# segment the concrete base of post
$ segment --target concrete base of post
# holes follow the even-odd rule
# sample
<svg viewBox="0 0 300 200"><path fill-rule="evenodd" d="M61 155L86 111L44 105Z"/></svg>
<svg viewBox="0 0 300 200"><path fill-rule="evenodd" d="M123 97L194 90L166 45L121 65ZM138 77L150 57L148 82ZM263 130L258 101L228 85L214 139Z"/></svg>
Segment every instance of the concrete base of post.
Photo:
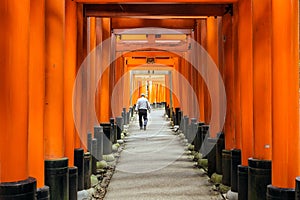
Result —
<svg viewBox="0 0 300 200"><path fill-rule="evenodd" d="M261 160L250 158L248 160L248 199L251 200L258 199L258 200L262 199L266 199L267 187L271 182L271 161L269 160Z"/></svg>
<svg viewBox="0 0 300 200"><path fill-rule="evenodd" d="M76 200L77 200L77 196L78 180L78 169L75 165L74 167L69 167L69 199Z"/></svg>
<svg viewBox="0 0 300 200"><path fill-rule="evenodd" d="M103 154L111 154L112 152L112 143L113 139L112 128L110 122L105 122L107 123L102 122L104 123L100 123L100 126L104 127L103 128L104 135L103 140Z"/></svg>
<svg viewBox="0 0 300 200"><path fill-rule="evenodd" d="M218 139L216 145L216 172L217 174L221 174L223 173L222 168L223 164L222 163L222 152L225 147L225 145L224 132L223 134L222 132L218 134Z"/></svg>
<svg viewBox="0 0 300 200"><path fill-rule="evenodd" d="M61 199L62 200L68 200L69 195L69 191L68 166L68 158L59 158L61 159L49 160L45 160L45 185L46 185L50 187L50 199L53 200Z"/></svg>
<svg viewBox="0 0 300 200"><path fill-rule="evenodd" d="M216 170L216 148L217 140L219 139L215 138L208 138L207 143L207 148L212 150L207 154L208 164L208 172L207 172L209 177L211 177L214 172L215 174Z"/></svg>
<svg viewBox="0 0 300 200"><path fill-rule="evenodd" d="M267 188L267 192L266 199L269 200L280 200L282 199L287 200L294 200L295 198L295 190L291 188L281 188L275 187L271 185L268 185Z"/></svg>
<svg viewBox="0 0 300 200"><path fill-rule="evenodd" d="M90 153L88 152L87 151L84 155L84 189L87 189L91 187L90 177L92 173L92 157Z"/></svg>
<svg viewBox="0 0 300 200"><path fill-rule="evenodd" d="M300 176L296 177L296 181L295 194L295 200L300 200L300 177L298 177Z"/></svg>
<svg viewBox="0 0 300 200"><path fill-rule="evenodd" d="M36 179L31 177L27 179L22 181L14 182L10 182L0 183L0 199L11 200L16 200L31 199L35 199L36 191Z"/></svg>
<svg viewBox="0 0 300 200"><path fill-rule="evenodd" d="M239 200L244 200L248 199L248 166L244 166L240 165L238 167L238 192Z"/></svg>
<svg viewBox="0 0 300 200"><path fill-rule="evenodd" d="M78 180L78 191L83 190L84 188L84 149L80 148L76 149L74 149L74 167L75 165L78 169L77 168Z"/></svg>
<svg viewBox="0 0 300 200"><path fill-rule="evenodd" d="M36 196L36 200L49 200L50 198L49 191L49 187L47 186L43 186L45 187L39 188L37 189Z"/></svg>
<svg viewBox="0 0 300 200"><path fill-rule="evenodd" d="M238 192L238 165L242 164L241 163L241 150L239 149L235 149L231 150L231 190L234 192Z"/></svg>
<svg viewBox="0 0 300 200"><path fill-rule="evenodd" d="M222 153L222 173L223 175L222 180L222 184L223 184L230 187L231 185L231 151L229 150L223 150Z"/></svg>

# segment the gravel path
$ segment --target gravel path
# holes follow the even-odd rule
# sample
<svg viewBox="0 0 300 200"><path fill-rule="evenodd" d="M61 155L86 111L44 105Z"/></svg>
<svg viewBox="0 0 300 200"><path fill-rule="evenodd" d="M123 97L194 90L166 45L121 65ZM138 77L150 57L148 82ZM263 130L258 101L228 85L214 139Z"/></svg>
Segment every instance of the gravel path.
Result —
<svg viewBox="0 0 300 200"><path fill-rule="evenodd" d="M139 130L138 121L134 121L130 126L129 133L125 140L125 145L118 162L116 169L107 189L105 200L163 200L167 199L174 200L221 200L223 199L218 192L213 191L209 180L204 171L195 167L189 155L185 152L185 148L178 136L174 135L167 122L163 117L164 110L154 110L151 114L146 131Z"/></svg>

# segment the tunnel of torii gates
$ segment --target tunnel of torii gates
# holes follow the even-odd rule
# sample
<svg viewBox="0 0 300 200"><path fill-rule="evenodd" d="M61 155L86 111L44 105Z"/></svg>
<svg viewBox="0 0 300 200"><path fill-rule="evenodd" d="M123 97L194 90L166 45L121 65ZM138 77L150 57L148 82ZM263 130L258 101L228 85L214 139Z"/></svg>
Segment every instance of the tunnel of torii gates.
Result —
<svg viewBox="0 0 300 200"><path fill-rule="evenodd" d="M136 0L125 0L120 3L114 0L1 0L0 5L1 44L0 53L0 103L1 116L0 125L0 199L34 199L36 193L41 196L43 190L49 190L45 185L50 185L50 199L69 199L69 180L62 174L83 173L83 160L87 153L87 136L90 131L94 137L94 126L104 123L103 128L111 119L127 112L142 92L147 94L152 105L162 104L168 106L171 120L178 118L175 108L180 108L181 113L211 127L212 111L216 110L216 123L220 126L210 130L210 137L214 138L222 132L225 139L225 147L222 155L225 161L229 157L229 171L226 167L221 173L229 179L228 186L232 186L231 190L247 197L247 190L249 199L265 199L266 193L269 199L289 199L300 198L296 178L300 173L300 149L298 91L299 87L298 72L298 0L177 0L173 2ZM210 78L208 60L213 60L222 80ZM226 92L226 101L222 102L220 96L223 84ZM203 55L193 41L205 49L210 56ZM96 121L89 119L91 110L95 111ZM89 70L79 74L83 62ZM78 179L78 191L83 189L82 179ZM220 114L222 108L226 113L226 117ZM213 94L208 88L213 83ZM213 99L217 99L217 103L212 106ZM108 45L101 45L105 41L109 41ZM245 187L237 187L237 179L239 184ZM225 120L224 126L220 125Z"/></svg>

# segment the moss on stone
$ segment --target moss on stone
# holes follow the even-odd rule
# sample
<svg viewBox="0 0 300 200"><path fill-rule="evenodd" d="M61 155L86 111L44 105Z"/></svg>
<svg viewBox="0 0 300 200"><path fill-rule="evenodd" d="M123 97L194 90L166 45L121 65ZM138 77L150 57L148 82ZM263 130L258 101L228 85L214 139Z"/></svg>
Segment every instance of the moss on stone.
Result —
<svg viewBox="0 0 300 200"><path fill-rule="evenodd" d="M198 165L201 167L206 168L208 167L208 160L206 159L199 159L198 161Z"/></svg>
<svg viewBox="0 0 300 200"><path fill-rule="evenodd" d="M201 157L199 152L194 152L193 156L194 154L194 159L197 160L201 159L202 155Z"/></svg>
<svg viewBox="0 0 300 200"><path fill-rule="evenodd" d="M103 160L107 161L105 162L111 162L115 160L113 159L115 159L113 154L109 154L107 155L103 155Z"/></svg>
<svg viewBox="0 0 300 200"><path fill-rule="evenodd" d="M94 175L91 175L90 180L91 178L91 186L93 187L97 185L99 181L98 182L98 178Z"/></svg>
<svg viewBox="0 0 300 200"><path fill-rule="evenodd" d="M104 169L108 167L108 165L106 161L104 160L100 161L99 161L95 164L97 164L97 169Z"/></svg>
<svg viewBox="0 0 300 200"><path fill-rule="evenodd" d="M231 187L221 184L220 183L219 190L222 194L223 192L223 194L228 192L231 188Z"/></svg>
<svg viewBox="0 0 300 200"><path fill-rule="evenodd" d="M216 173L214 173L213 175L212 173L211 180L212 182L216 184L221 184L222 180L222 175L220 175Z"/></svg>
<svg viewBox="0 0 300 200"><path fill-rule="evenodd" d="M189 143L188 148L191 152L192 151L194 150L194 145L190 144Z"/></svg>
<svg viewBox="0 0 300 200"><path fill-rule="evenodd" d="M117 143L112 145L112 150L113 152L117 152L120 145Z"/></svg>

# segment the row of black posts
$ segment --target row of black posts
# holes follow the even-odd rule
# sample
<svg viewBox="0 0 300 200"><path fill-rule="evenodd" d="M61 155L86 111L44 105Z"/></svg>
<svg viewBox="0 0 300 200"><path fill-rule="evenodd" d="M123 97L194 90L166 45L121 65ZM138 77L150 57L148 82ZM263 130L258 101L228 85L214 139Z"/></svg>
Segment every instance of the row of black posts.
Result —
<svg viewBox="0 0 300 200"><path fill-rule="evenodd" d="M207 173L210 178L214 173L222 175L222 184L229 187L233 193L237 193L238 200L277 200L281 199L286 200L300 200L300 177L296 178L296 189L283 189L271 187L271 161L259 160L251 158L248 159L248 166L241 166L241 150L237 149L225 150L225 138L223 132L219 133L216 138L211 138L209 132L209 125L202 122L198 122L196 118L189 119L189 117L184 115L180 108L175 108L175 112L166 105L166 112L170 117L170 112L173 112L172 119L175 125L179 125L179 130L183 131L185 137L189 143L194 145L194 151L202 153L204 156L203 158L208 160L208 164Z"/></svg>
<svg viewBox="0 0 300 200"><path fill-rule="evenodd" d="M89 189L91 186L90 178L92 174L97 174L97 162L103 160L103 155L108 155L112 153L112 144L118 143L116 141L121 139L121 133L123 130L123 125L127 125L130 120L130 116L132 112L131 108L127 113L126 108L123 107L122 116L110 119L110 122L104 122L100 123L100 126L94 126L94 138L92 138L92 133L87 133L87 146L88 152L84 153L84 149L74 149L74 167L69 168L69 200L77 200L77 191L80 191L84 189ZM61 185L59 182L66 181L66 178L63 179L61 175L50 178L48 184L50 187L51 200L66 199L66 194L62 194L62 190ZM54 169L45 166L46 177L50 177L46 173ZM51 192L51 188L56 185L55 191ZM67 168L67 163L65 163L63 168ZM57 163L53 166L56 167ZM47 163L52 161L46 161ZM46 184L47 186L47 179Z"/></svg>
<svg viewBox="0 0 300 200"><path fill-rule="evenodd" d="M92 138L92 133L87 133L87 142L88 140L87 148L88 150L85 154L82 148L74 150L74 167L68 167L68 158L55 159L51 160L45 160L45 166L44 170L45 178L45 186L41 188L36 189L36 181L34 178L30 178L23 183L21 182L17 185L8 183L8 184L1 186L0 195L0 200L23 200L27 199L40 200L77 200L77 192L91 187L91 180L90 178L92 174L97 174L97 161L101 161L103 159L103 155L112 154L112 144L117 143L117 140L120 140L124 125L128 125L130 121L130 118L133 114L133 108L130 108L128 112L123 107L122 116L116 118L116 124L114 118L110 118L110 122L104 123L100 123L100 126L94 126L94 138Z"/></svg>

